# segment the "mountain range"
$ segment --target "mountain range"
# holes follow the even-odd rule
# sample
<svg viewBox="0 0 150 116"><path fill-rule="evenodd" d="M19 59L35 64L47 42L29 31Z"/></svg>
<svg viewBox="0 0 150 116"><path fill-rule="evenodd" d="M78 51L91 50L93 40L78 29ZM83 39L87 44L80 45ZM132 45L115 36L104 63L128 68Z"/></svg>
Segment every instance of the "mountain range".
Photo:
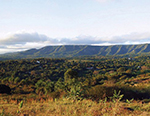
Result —
<svg viewBox="0 0 150 116"><path fill-rule="evenodd" d="M142 44L138 45L117 45L105 46L101 46L83 45L70 45L52 46L48 46L38 49L30 49L25 51L13 53L6 54L0 55L0 58L3 59L12 59L29 58L37 58L42 57L49 58L69 58L73 57L88 56L110 56L123 55L121 56L130 55L137 55L146 54L150 54L150 44Z"/></svg>

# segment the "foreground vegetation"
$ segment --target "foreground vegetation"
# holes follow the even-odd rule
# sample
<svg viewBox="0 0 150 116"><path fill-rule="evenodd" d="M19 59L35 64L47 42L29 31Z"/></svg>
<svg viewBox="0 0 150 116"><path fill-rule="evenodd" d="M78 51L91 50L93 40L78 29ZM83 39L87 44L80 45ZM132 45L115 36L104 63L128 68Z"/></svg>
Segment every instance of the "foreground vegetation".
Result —
<svg viewBox="0 0 150 116"><path fill-rule="evenodd" d="M14 60L0 61L0 111L1 115L46 115L54 115L58 116L65 115L83 116L114 115L142 115L149 115L150 107L150 56L138 56L138 57L126 58L120 58L110 59L106 57L100 58L101 57L96 57L81 59L56 59L42 58L34 59Z"/></svg>
<svg viewBox="0 0 150 116"><path fill-rule="evenodd" d="M7 100L3 98L4 99L0 101L1 105L0 104L1 111L0 111L2 116L12 116L16 115L27 116L31 115L36 116L119 116L137 116L135 115L142 116L146 116L150 115L150 103L143 103L140 101L128 101L124 102L119 100L119 98L112 100L114 101L101 100L98 102L90 100L85 99L81 100L75 100L68 98L57 99L53 100L51 98L43 99L42 97L36 98L38 99L25 99L19 102L17 100L13 100L7 101ZM14 96L15 98L18 96Z"/></svg>

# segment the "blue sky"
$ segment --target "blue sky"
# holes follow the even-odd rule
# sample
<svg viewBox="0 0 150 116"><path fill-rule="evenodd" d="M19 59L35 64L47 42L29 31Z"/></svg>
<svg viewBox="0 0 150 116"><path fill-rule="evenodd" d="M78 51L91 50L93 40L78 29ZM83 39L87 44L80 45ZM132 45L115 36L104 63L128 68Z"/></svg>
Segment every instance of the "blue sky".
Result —
<svg viewBox="0 0 150 116"><path fill-rule="evenodd" d="M127 44L133 44L150 43L150 0L0 0L0 54L2 53L18 51L33 48L39 48L48 45L65 45L76 44L101 45Z"/></svg>

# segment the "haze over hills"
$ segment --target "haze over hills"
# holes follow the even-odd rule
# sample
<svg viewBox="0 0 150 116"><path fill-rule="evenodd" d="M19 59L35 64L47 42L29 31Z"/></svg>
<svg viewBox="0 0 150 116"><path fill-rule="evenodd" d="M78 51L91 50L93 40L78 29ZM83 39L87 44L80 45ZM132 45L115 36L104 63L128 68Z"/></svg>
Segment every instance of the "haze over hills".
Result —
<svg viewBox="0 0 150 116"><path fill-rule="evenodd" d="M30 49L25 51L14 53L0 55L1 59L12 59L29 58L37 58L41 57L52 58L68 58L72 57L89 56L112 56L123 55L121 56L130 55L137 55L146 54L150 54L150 44L143 44L139 45L120 45L104 46L100 46L82 45L70 45L52 46L48 46L38 49Z"/></svg>

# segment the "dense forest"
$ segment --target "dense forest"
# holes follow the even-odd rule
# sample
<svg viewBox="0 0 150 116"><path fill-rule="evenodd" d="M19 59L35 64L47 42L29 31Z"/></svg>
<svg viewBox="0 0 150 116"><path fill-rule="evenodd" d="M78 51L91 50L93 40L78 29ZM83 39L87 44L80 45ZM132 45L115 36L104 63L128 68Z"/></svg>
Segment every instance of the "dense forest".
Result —
<svg viewBox="0 0 150 116"><path fill-rule="evenodd" d="M127 58L110 59L106 57L98 58L94 57L90 59L86 58L87 59L56 59L44 58L32 59L12 60L0 61L0 81L1 85L5 85L11 88L10 94L25 94L48 95L54 98L58 98L64 96L70 96L77 99L87 98L95 100L103 99L109 97L113 95L114 90L120 91L124 95L123 99L146 99L150 98L150 84L149 86L150 80L150 56L137 56L139 57Z"/></svg>

